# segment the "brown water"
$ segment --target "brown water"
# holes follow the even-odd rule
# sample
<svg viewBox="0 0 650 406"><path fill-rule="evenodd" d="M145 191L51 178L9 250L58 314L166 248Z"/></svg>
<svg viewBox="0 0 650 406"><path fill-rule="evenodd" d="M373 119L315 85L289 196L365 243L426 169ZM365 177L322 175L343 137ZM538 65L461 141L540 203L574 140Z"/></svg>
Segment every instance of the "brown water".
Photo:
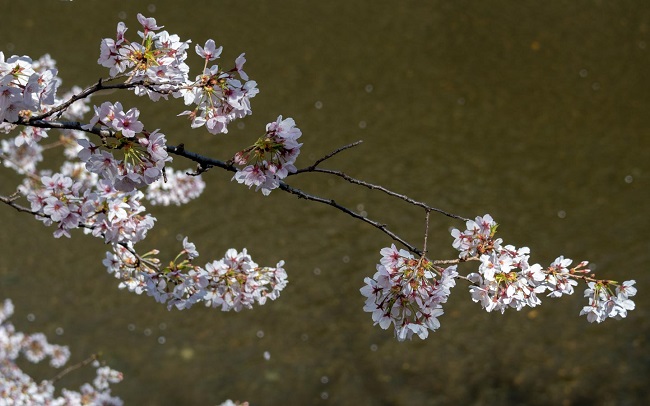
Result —
<svg viewBox="0 0 650 406"><path fill-rule="evenodd" d="M230 247L246 247L260 265L286 259L290 282L278 301L238 314L199 308L171 313L150 299L121 292L101 264L105 248L99 241L76 234L72 240L53 240L49 229L7 208L0 209L0 296L13 298L18 310L13 322L26 332L43 331L56 342L70 345L74 362L100 350L109 364L126 374L114 392L133 405L216 404L228 398L252 401L254 405L299 404L409 405L496 404L637 405L649 400L648 306L650 245L647 236L650 189L650 80L650 4L639 1L516 2L348 1L307 2L277 1L196 1L191 4L96 1L6 3L0 33L0 47L6 54L53 55L66 85L89 84L108 73L96 63L100 38L114 35L116 23L123 19L135 36L137 11L154 17L169 30L202 45L208 37L224 45L224 64L246 51L248 72L262 90L253 101L254 114L225 136L213 136L202 130L191 131L175 114L183 108L179 103L149 105L145 99L126 98L125 106L139 105L146 127L160 127L171 143L185 142L186 148L224 159L256 138L266 123L281 115L294 117L303 132L303 153L297 165L307 165L334 148L363 138L364 145L335 157L328 165L466 217L491 213L500 224L500 235L510 244L531 246L532 260L546 265L558 255L590 260L603 278L638 280L637 309L624 320L591 325L577 315L585 302L580 294L517 313L487 314L471 301L463 283L455 289L441 319L442 328L424 341L397 343L390 332L373 327L358 291L365 276L372 276L381 248L392 243L385 235L332 209L275 191L268 199L230 182L231 175L216 170L204 175L210 191L189 207L153 209L160 222L144 245L171 251L178 250L177 235L190 235L207 263ZM290 177L290 184L363 210L415 244L422 245L423 213L399 202L321 175ZM463 224L434 215L429 245L436 259L454 256L447 228ZM15 177L3 173L0 194L13 191ZM75 386L84 378L77 374L62 380L62 385ZM25 320L28 312L37 316L33 324ZM177 169L191 166L176 158Z"/></svg>

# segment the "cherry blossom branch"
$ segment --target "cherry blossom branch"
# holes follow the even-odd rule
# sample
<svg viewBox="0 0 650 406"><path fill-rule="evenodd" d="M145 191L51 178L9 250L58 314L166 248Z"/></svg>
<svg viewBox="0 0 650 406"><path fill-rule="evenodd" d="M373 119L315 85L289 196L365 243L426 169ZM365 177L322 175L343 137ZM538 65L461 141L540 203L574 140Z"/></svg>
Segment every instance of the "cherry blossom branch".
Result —
<svg viewBox="0 0 650 406"><path fill-rule="evenodd" d="M372 189L379 190L391 196L405 201L410 204L424 208L427 213L427 219L430 212L434 211L456 219L467 221L464 217L458 216L417 201L407 196L392 191L382 186L373 184L353 178L342 172L317 168L317 165L343 151L361 144L361 140L336 149L317 160L311 166L298 170L292 174L311 172L319 172L342 177L351 183L360 185ZM329 205L355 218L370 224L405 246L410 251L422 256L424 251L419 249L388 229L386 225L363 216L346 207L339 204L335 200L312 195L291 186L284 182L280 182L280 189L305 199ZM212 167L218 167L233 172L238 170L231 161L225 162L185 150L184 144L178 146L168 145L166 150L170 153L187 158L198 163L199 168L196 172L201 173Z"/></svg>
<svg viewBox="0 0 650 406"><path fill-rule="evenodd" d="M422 251L406 241L395 233L388 229L386 225L368 218L338 203L334 200L313 195L302 190L291 186L284 182L280 182L279 188L300 198L328 205L333 207L357 219L367 223L378 229L386 234L396 241L404 245L411 252L421 255ZM178 146L167 145L167 152L187 158L198 163L200 173L212 167L218 167L235 173L238 169L232 164L185 150L183 143ZM353 147L361 142L357 142L338 149L317 161L313 166L341 151Z"/></svg>
<svg viewBox="0 0 650 406"><path fill-rule="evenodd" d="M361 139L359 141L340 147L317 160L310 166L297 171L296 173L313 172L318 172L330 174L342 177L351 183L382 191L387 194L405 201L410 204L424 208L426 212L435 211L453 218L465 220L465 218L446 212L387 189L387 188L353 178L340 171L324 170L316 167L322 162L345 150L349 149L361 144ZM340 204L333 200L313 195L291 186L284 182L280 182L280 189L304 199L326 204L331 206L355 218L372 225L406 247L411 252L422 255L423 251L406 241L395 233L388 229L387 225L373 220L354 211ZM231 161L226 162L186 150L183 143L177 146L171 145L166 146L167 152L192 160L199 165L194 175L202 173L213 167L218 167L234 173L238 170ZM90 129L75 121L48 121L34 118L29 120L22 120L15 124L44 128L78 130L98 135L103 139L114 134L112 130L102 129L97 126ZM91 90L96 91L108 88L130 88L117 85L106 86L100 81L85 91L74 97L63 105L69 105L80 99L82 94L91 94ZM57 109L51 109L48 114L52 113Z"/></svg>
<svg viewBox="0 0 650 406"><path fill-rule="evenodd" d="M189 159L197 163L200 166L197 170L197 174L204 172L213 167L218 167L231 172L236 172L237 168L232 163L226 162L213 158L205 156L186 150L183 143L176 146L167 144L166 148L167 152Z"/></svg>
<svg viewBox="0 0 650 406"><path fill-rule="evenodd" d="M279 188L300 198L329 205L353 217L369 224L377 228L406 247L411 251L419 255L423 252L393 232L388 229L386 225L368 218L346 207L339 204L335 200L315 196L289 185L284 182L280 182ZM213 167L219 167L228 171L236 172L237 168L232 164L185 150L183 143L178 146L167 145L167 151L173 154L187 158L198 163L201 172ZM341 148L320 160L320 162L343 150L359 144L359 142Z"/></svg>
<svg viewBox="0 0 650 406"><path fill-rule="evenodd" d="M326 204L331 206L353 217L369 224L383 232L396 241L404 245L411 252L422 255L423 251L419 249L388 229L387 225L364 216L340 204L333 200L313 195L281 182L280 189L304 199ZM186 150L183 143L177 146L171 145L166 146L167 152L192 160L199 165L195 174L202 173L213 167L218 167L231 172L237 172L237 168L230 162L226 162ZM60 121L30 120L26 122L19 122L20 125L46 128L79 130L98 135L103 138L112 135L114 131L94 127L90 129L84 127L80 122ZM373 189L381 190L392 196L401 198L409 203L423 207L428 211L432 210L443 213L444 211L430 207L407 197L388 190L383 187L356 180L357 183ZM358 145L363 141L357 142L341 147L321 158L304 171L320 171L315 166L340 152ZM451 217L463 219L463 217L447 214ZM34 215L30 210L26 210Z"/></svg>
<svg viewBox="0 0 650 406"><path fill-rule="evenodd" d="M175 81L178 85L160 87L161 83L151 83L152 79L156 82L155 76L149 76L141 70L142 63L159 67L162 61L151 59L159 51L143 55L128 45L128 41L123 43L124 28L119 26L116 41L108 40L102 41L100 63L112 67L110 79L101 79L77 94L72 95L68 100L39 115L31 117L20 116L14 123L44 128L72 129L98 134L103 140L121 129L117 127L112 129L105 126L96 126L91 128L78 122L53 122L46 119L67 110L73 103L87 98L91 95L102 90L125 89L146 90L151 93L168 94L181 90L187 81ZM361 140L339 148L317 160L310 166L301 170L291 170L296 173L309 172L326 173L341 177L351 183L378 190L417 206L423 207L427 213L427 219L430 211L435 211L453 218L465 220L465 218L445 212L378 185L356 179L340 171L335 171L318 168L319 164L343 151L359 145ZM208 61L218 57L221 51L214 46L213 42L207 41L205 48L199 47L197 51L205 60L204 74L198 78L188 89L205 87L210 92L213 86L225 84L227 79L237 72L244 81L249 80L242 68L245 61L242 54L236 61L236 67L227 72L215 71L211 67L207 75ZM283 190L302 198L327 204L372 225L407 247L410 251L422 255L421 251L388 229L386 225L368 218L329 199L313 195L292 187L278 180L277 184ZM233 165L233 160L225 162L186 151L182 144L178 146L165 146L166 151L190 159L199 164L195 173L197 175L215 166L238 173L238 169ZM189 43L179 43L173 46L165 46L165 52L169 51L171 56L187 47ZM117 59L113 59L117 54L127 64L134 63L136 68L129 72L122 66L115 66ZM242 95L249 93L252 98L256 92L254 82L252 86L242 88ZM139 17L141 23L154 25L144 28L154 30L158 29L153 22L143 17ZM200 107L192 111L186 111L195 123L197 113L206 107ZM105 82L126 78L123 83L106 84ZM227 112L233 109L233 105L224 105ZM174 63L181 63L182 59L176 55ZM121 46L125 46L124 53L116 51ZM208 126L210 132L221 130ZM291 122L293 128L293 120L289 119L281 123ZM143 56L147 59L146 63L141 59ZM244 115L251 112L243 110ZM293 135L299 137L300 131ZM295 143L296 151L300 145ZM97 119L90 124L97 124ZM279 117L277 125L281 125ZM147 43L147 48L153 44Z"/></svg>
<svg viewBox="0 0 650 406"><path fill-rule="evenodd" d="M444 211L392 190L348 175L344 171L321 168L322 162L361 144L361 140L338 148L299 170L294 165L303 144L296 140L303 134L291 117L268 123L264 135L226 162L185 150L185 145L168 145L164 133L145 131L136 107L125 111L120 103L103 102L88 124L56 120L66 113L65 118L80 119L90 108L81 102L100 90L128 89L155 102L170 95L182 99L189 110L179 113L190 118L192 128L205 127L211 134L226 133L232 120L252 114L250 101L260 90L243 70L244 53L235 60L235 67L229 70L208 63L222 54L212 39L194 49L205 62L202 72L193 81L189 77L189 66L184 62L191 42L161 30L154 19L138 15L138 20L143 27L142 44L132 43L125 38L126 25L119 22L115 39L102 39L98 63L110 69L111 79L102 79L59 105L55 94L58 83L54 66L42 63L32 70L30 58L13 56L6 60L0 108L3 130L11 130L14 124L38 128L71 129L95 134L103 140L100 147L74 131L61 138L67 156L78 157L80 162L67 162L58 174L43 175L40 182L25 182L18 189L32 205L31 210L16 203L16 196L0 197L0 201L20 211L30 213L47 225L58 224L54 237L68 236L71 228L87 228L113 246L102 263L131 291L139 294L145 292L170 308L186 309L199 301L225 310L249 307L256 301L274 300L287 282L282 260L273 268L259 268L245 251L228 250L224 258L201 267L191 262L199 254L185 237L182 251L168 266L160 265L157 249L139 256L132 247L152 229L155 220L140 203L146 187L147 197L153 204L163 188L174 189L189 200L202 192L199 175L215 167L234 173L233 180L266 195L276 188L303 199L325 204L375 227L408 249L397 249L394 244L381 250L382 257L374 278L366 278L361 293L367 297L365 311L373 312L373 321L384 329L394 323L397 338L401 341L416 334L422 339L441 325L437 320L458 277L470 282L470 295L487 311L539 306L541 292L554 298L573 293L579 279L587 283L589 303L581 312L590 322L625 317L634 307L635 281L618 282L595 279L584 261L569 269L572 260L559 255L547 268L529 262L530 248L502 244L503 240L494 237L498 225L488 213L473 220ZM339 177L351 184L378 191L425 210L424 248L420 250L381 223L325 197L314 195L287 184L286 177L309 172ZM32 128L22 131L13 143L2 143L5 164L33 177L44 146L36 144L47 136L44 131ZM460 252L457 259L432 261L426 258L431 211L465 222L466 230L451 229L452 246ZM171 153L197 163L196 172L183 174L187 189L167 165ZM461 277L457 270L458 263L479 260L478 271ZM231 277L240 282L254 277L257 292L231 284ZM168 191L166 203L183 201ZM75 173L82 167L92 174L85 178ZM103 83L123 79L123 83Z"/></svg>

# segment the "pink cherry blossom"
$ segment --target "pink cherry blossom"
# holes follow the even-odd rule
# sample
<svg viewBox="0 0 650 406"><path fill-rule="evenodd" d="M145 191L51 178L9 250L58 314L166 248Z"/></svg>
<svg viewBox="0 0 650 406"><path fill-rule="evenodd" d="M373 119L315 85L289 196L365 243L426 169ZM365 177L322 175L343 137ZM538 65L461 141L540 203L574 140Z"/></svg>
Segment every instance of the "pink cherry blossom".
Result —
<svg viewBox="0 0 650 406"><path fill-rule="evenodd" d="M115 117L111 123L113 128L118 131L121 131L124 136L129 137L135 137L135 134L141 132L145 126L139 120L138 122L139 112L137 109L132 108L125 113L122 111L118 111L115 115Z"/></svg>
<svg viewBox="0 0 650 406"><path fill-rule="evenodd" d="M138 13L137 18L140 23L143 27L145 31L144 32L145 36L150 33L149 32L158 30L164 27L165 26L157 26L156 21L154 18L148 18L143 16L142 14ZM118 30L118 36L120 36L120 32Z"/></svg>
<svg viewBox="0 0 650 406"><path fill-rule="evenodd" d="M245 151L239 152L235 157L238 164L244 164L248 161L254 162L237 171L232 179L249 187L256 186L256 191L261 189L263 195L268 195L274 189L279 187L281 179L296 171L294 163L300 152L301 145L296 141L301 135L301 131L296 127L293 119L289 118L283 120L281 115L275 122L266 125L266 134L262 137L251 147Z"/></svg>
<svg viewBox="0 0 650 406"><path fill-rule="evenodd" d="M362 295L366 297L364 311L372 313L372 318L375 324L379 324L382 329L386 329L393 323L395 330L395 337L401 342L415 334L422 339L427 338L429 331L435 331L441 326L438 319L443 313L442 304L446 302L451 290L455 285L455 279L458 275L455 265L447 268L438 270L440 278L436 279L433 265L426 259L417 260L409 253L403 250L398 251L394 245L381 250L382 263L377 264L377 271L372 278L365 278L365 285L360 291Z"/></svg>
<svg viewBox="0 0 650 406"><path fill-rule="evenodd" d="M205 183L199 174L195 176L185 174L190 170L184 171L166 170L166 179L161 178L149 185L146 193L146 197L153 205L162 205L167 206L173 204L179 206L199 197L205 188Z"/></svg>
<svg viewBox="0 0 650 406"><path fill-rule="evenodd" d="M197 44L195 48L197 55L209 61L219 58L220 54L222 53L223 47L219 47L217 48L214 40L210 39L206 41L204 48L198 45Z"/></svg>

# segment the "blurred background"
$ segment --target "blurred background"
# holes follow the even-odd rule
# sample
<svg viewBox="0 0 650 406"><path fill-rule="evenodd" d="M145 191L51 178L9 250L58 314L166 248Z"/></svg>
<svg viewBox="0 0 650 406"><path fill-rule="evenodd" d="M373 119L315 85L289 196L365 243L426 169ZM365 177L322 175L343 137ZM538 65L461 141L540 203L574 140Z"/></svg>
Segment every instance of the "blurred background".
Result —
<svg viewBox="0 0 650 406"><path fill-rule="evenodd" d="M640 405L649 401L648 305L650 301L648 218L650 190L650 54L650 4L642 1L387 1L195 1L180 6L179 1L88 1L6 2L0 27L0 48L6 55L53 56L66 87L89 85L109 73L96 63L101 38L114 38L117 22L125 21L129 39L136 39L138 11L155 19L169 31L202 46L209 37L225 47L220 63L229 69L238 55L246 51L246 71L262 91L252 102L254 114L232 126L228 135L210 135L204 128L193 130L178 113L185 108L179 100L157 104L119 92L95 98L94 103L120 100L126 108L138 106L146 129L160 128L171 144L185 143L186 149L225 160L252 143L277 116L293 117L303 132L300 168L336 148L360 139L365 142L323 164L467 218L490 213L500 225L498 234L509 244L531 247L531 261L547 265L559 255L591 262L599 277L617 280L637 279L637 307L625 320L591 324L577 314L586 303L581 285L573 297L546 299L541 307L497 314L483 312L460 282L446 305L440 329L424 341L396 342L392 333L373 326L359 291L365 276L373 276L380 249L393 243L385 234L334 209L275 191L268 198L229 181L233 175L216 169L203 175L208 187L204 196L184 207L150 208L159 221L139 249L158 248L171 260L186 235L198 246L200 265L221 257L228 248L247 248L257 264L271 265L284 258L290 281L279 300L237 314L201 307L171 312L148 297L121 291L101 263L107 247L99 240L76 233L72 239L52 239L52 230L8 207L0 208L0 298L11 298L17 307L12 322L24 333L43 331L54 343L70 345L73 364L96 352L126 377L113 391L131 405L217 404L229 398L250 401L252 405L308 404L403 405L507 404L518 405ZM380 221L416 246L423 245L424 212L385 196L321 174L290 177L289 184L338 202ZM455 258L448 229L464 223L434 214L429 239L431 258ZM58 386L75 389L93 373L90 369L67 375ZM10 194L20 180L6 169L1 176L0 194ZM54 376L55 370L24 365L38 380ZM188 61L195 75L203 64L192 51ZM177 157L172 165L180 170L194 165ZM466 274L474 269L470 263L461 268Z"/></svg>

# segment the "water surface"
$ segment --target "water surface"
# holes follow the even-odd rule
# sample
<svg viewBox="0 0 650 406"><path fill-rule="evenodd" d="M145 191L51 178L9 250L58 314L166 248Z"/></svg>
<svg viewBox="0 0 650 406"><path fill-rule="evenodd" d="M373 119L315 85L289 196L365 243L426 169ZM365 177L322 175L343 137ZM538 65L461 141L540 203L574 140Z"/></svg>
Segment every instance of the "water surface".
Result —
<svg viewBox="0 0 650 406"><path fill-rule="evenodd" d="M617 280L636 279L640 294L628 319L592 325L577 316L585 301L581 296L546 301L542 307L499 315L483 313L460 283L446 306L441 329L424 341L397 343L390 332L373 327L358 290L379 259L379 250L392 242L386 235L331 208L274 191L268 198L230 182L231 173L207 172L208 193L184 208L152 208L159 222L143 245L173 252L179 248L178 236L190 235L206 263L232 247L246 247L260 265L286 259L290 282L278 301L238 314L197 307L185 312L170 312L150 299L119 291L101 264L106 246L79 233L70 240L52 240L50 230L8 208L0 209L0 296L13 298L18 312L12 321L25 332L43 331L56 342L70 345L74 362L97 351L126 377L114 390L129 404L216 404L228 398L267 404L449 405L454 404L641 404L648 400L648 306L650 245L647 239L650 158L649 81L650 7L643 2L509 2L433 1L313 2L279 1L197 1L180 12L178 2L39 2L39 12L28 12L20 2L6 5L2 14L12 17L0 27L0 47L6 54L27 54L35 58L48 51L57 62L65 85L89 85L108 72L97 64L100 38L114 35L116 23L123 19L135 35L137 11L156 18L165 28L202 45L208 37L224 45L224 65L246 51L248 72L262 91L253 101L254 114L224 137L189 129L185 121L174 116L184 108L177 102L153 105L142 99L123 97L125 106L140 106L146 127L161 128L171 143L184 142L187 149L225 159L257 138L266 123L281 115L293 117L303 132L304 145L297 166L305 166L335 148L363 138L363 144L332 159L327 165L468 218L490 212L500 224L501 237L515 245L532 247L532 260L546 265L559 255L592 261L599 275ZM424 213L401 202L321 175L290 177L291 184L366 213L421 247ZM454 257L448 228L463 223L434 215L429 243L433 258ZM10 194L17 179L4 172L0 193ZM60 383L75 386L84 378L74 374ZM175 158L176 169L192 166Z"/></svg>

